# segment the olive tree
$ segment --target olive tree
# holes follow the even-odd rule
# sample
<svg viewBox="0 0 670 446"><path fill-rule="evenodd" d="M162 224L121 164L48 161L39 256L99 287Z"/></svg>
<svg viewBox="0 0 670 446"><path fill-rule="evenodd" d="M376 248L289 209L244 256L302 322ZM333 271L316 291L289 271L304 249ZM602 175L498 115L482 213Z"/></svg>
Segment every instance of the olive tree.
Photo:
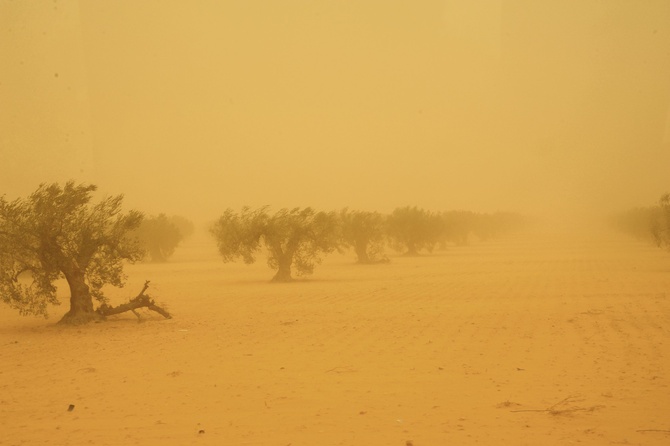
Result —
<svg viewBox="0 0 670 446"><path fill-rule="evenodd" d="M139 226L134 232L146 252L154 262L165 262L168 258L172 256L176 248L184 237L179 227L170 219L164 214L157 215L159 216L144 218Z"/></svg>
<svg viewBox="0 0 670 446"><path fill-rule="evenodd" d="M137 261L143 253L139 243L126 235L140 224L143 215L136 211L122 212L122 195L107 197L95 204L91 203L91 196L97 186L68 182L62 187L57 184L43 184L27 198L10 201L0 196L0 299L21 313L47 316L47 306L59 304L56 282L64 277L70 290L70 308L60 321L66 323L83 323L112 314L154 304L144 293L148 283L134 302L113 308L107 305L102 289L106 284L122 288L124 282L123 261ZM98 309L94 309L93 299L103 303Z"/></svg>
<svg viewBox="0 0 670 446"><path fill-rule="evenodd" d="M357 256L358 263L367 264L387 262L388 258L384 255L385 233L385 219L383 215L377 212L363 211L350 211L344 208L340 213L341 237L342 235L343 244L353 248Z"/></svg>
<svg viewBox="0 0 670 446"><path fill-rule="evenodd" d="M399 251L405 251L405 255L417 255L420 250L425 249L431 252L439 241L443 230L443 225L441 217L437 214L415 207L408 207L396 208L387 220L387 234L393 248Z"/></svg>
<svg viewBox="0 0 670 446"><path fill-rule="evenodd" d="M467 245L469 236L473 229L474 214L472 212L464 211L448 211L441 214L443 229L441 239L444 246L447 242L451 242L459 246L463 246Z"/></svg>
<svg viewBox="0 0 670 446"><path fill-rule="evenodd" d="M311 274L316 264L321 262L323 254L332 252L337 246L337 220L334 213L317 212L310 208L282 209L271 215L266 207L255 210L245 207L239 214L230 209L226 210L210 230L217 242L219 252L226 263L241 258L246 264L255 263L257 254L264 246L268 256L268 265L277 271L272 280L279 282L292 281L292 267L301 275Z"/></svg>
<svg viewBox="0 0 670 446"><path fill-rule="evenodd" d="M182 216L178 215L174 215L169 218L169 222L173 225L177 227L181 235L184 240L192 236L195 231L195 227L194 223L190 220Z"/></svg>

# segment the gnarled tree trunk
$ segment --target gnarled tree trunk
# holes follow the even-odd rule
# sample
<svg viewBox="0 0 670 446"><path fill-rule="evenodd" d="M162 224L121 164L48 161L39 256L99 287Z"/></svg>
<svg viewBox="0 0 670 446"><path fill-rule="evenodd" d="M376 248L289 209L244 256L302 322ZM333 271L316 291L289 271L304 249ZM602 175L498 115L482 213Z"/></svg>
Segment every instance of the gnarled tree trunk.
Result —
<svg viewBox="0 0 670 446"><path fill-rule="evenodd" d="M92 298L89 287L86 283L84 273L74 267L67 269L64 273L70 289L70 308L60 321L60 323L67 324L82 324L101 319L101 315L94 310Z"/></svg>
<svg viewBox="0 0 670 446"><path fill-rule="evenodd" d="M279 269L271 281L276 282L289 282L293 280L291 274L291 270L292 258L286 255L282 255L278 260Z"/></svg>
<svg viewBox="0 0 670 446"><path fill-rule="evenodd" d="M84 280L84 275L77 272L68 272L66 276L71 292L70 305L70 309L58 323L74 325L84 324L93 321L100 321L105 319L105 317L129 311L131 311L139 318L140 316L134 311L139 308L146 308L156 312L168 319L172 317L170 313L161 307L157 305L153 299L145 293L149 285L149 281L146 281L142 290L137 296L131 299L126 303L113 307L104 303L94 311L92 299L88 286Z"/></svg>

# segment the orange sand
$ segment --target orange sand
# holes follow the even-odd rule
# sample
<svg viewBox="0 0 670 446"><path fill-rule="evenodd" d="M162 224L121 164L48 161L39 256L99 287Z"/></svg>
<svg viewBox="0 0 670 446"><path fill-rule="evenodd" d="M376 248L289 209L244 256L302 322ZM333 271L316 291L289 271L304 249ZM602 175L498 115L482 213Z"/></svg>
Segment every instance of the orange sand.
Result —
<svg viewBox="0 0 670 446"><path fill-rule="evenodd" d="M389 265L357 266L350 256L330 256L306 282L270 284L272 273L261 260L258 265L222 264L213 247L195 241L183 247L167 265L143 264L128 266L128 286L112 293L114 303L138 293L145 278L153 281L149 292L176 315L171 321L145 312L146 321L139 324L131 313L101 323L77 328L53 326L66 310L65 305L53 309L50 320L23 318L3 305L0 309L0 445L345 445L570 445L670 445L670 254L616 235L601 234L596 237L536 236L474 244L416 258L393 257Z"/></svg>

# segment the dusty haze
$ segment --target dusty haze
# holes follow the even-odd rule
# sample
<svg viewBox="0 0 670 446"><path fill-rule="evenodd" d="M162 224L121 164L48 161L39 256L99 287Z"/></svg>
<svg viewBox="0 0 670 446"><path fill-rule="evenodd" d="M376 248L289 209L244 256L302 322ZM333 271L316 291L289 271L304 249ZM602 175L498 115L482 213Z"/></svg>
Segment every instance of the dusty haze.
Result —
<svg viewBox="0 0 670 446"><path fill-rule="evenodd" d="M445 1L367 0L144 0L54 1L0 0L0 195L23 198L43 182L78 181L97 184L104 194L125 194L125 206L152 214L179 214L201 225L240 205L311 206L325 210L343 208L388 212L399 206L419 206L432 211L522 212L574 229L609 212L653 204L670 186L670 0L479 0ZM166 263L142 262L126 265L127 287L106 292L113 306L127 301L150 279L150 294L176 317L166 320L149 311L112 316L104 323L73 327L54 325L68 309L69 290L63 280L57 283L62 305L50 309L51 319L27 318L0 304L0 445L251 445L255 446L610 445L667 446L670 438L670 253L617 233L555 231L556 227L452 246L411 258L387 251L391 262L357 266L353 253L331 253L310 277L275 285L263 257L256 264L225 263L204 231L184 241Z"/></svg>
<svg viewBox="0 0 670 446"><path fill-rule="evenodd" d="M670 161L670 3L664 0L637 2L570 1L566 2L506 1L240 1L120 1L110 2L72 1L24 2L0 1L0 156L0 190L11 197L27 195L41 182L73 179L97 184L106 193L125 193L127 205L151 213L180 213L198 221L216 217L225 207L247 205L349 207L385 211L410 203L432 209L507 210L531 213L562 212L585 215L652 203L670 187L667 172Z"/></svg>

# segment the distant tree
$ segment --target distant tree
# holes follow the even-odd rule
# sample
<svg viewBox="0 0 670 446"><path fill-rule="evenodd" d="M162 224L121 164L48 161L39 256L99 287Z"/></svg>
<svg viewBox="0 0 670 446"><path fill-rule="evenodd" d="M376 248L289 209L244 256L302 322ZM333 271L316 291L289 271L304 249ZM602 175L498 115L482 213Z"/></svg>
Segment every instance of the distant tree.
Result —
<svg viewBox="0 0 670 446"><path fill-rule="evenodd" d="M70 291L70 308L60 321L64 323L83 323L112 314L154 304L143 291L137 298L144 302L129 303L123 308L107 306L102 290L104 285L123 286L123 261L137 261L143 253L137 242L127 237L128 233L139 226L143 215L133 210L125 214L121 212L122 196L108 197L96 204L91 204L91 193L97 189L94 185L77 185L69 181L63 188L57 184L42 184L29 198L10 201L0 196L0 299L23 314L46 315L48 304L58 304L56 281L65 277ZM93 306L93 298L103 303L96 312Z"/></svg>
<svg viewBox="0 0 670 446"><path fill-rule="evenodd" d="M407 206L409 207L398 208L394 210L387 220L387 234L393 248L399 251L405 251L405 255L417 255L420 250L424 250L432 251L440 239L443 229L443 223L440 216L420 208Z"/></svg>
<svg viewBox="0 0 670 446"><path fill-rule="evenodd" d="M616 229L628 235L647 242L651 241L662 245L663 221L663 217L662 206L639 207L615 214L610 217L610 223ZM660 199L662 204L665 196Z"/></svg>
<svg viewBox="0 0 670 446"><path fill-rule="evenodd" d="M353 248L357 256L358 263L365 264L387 262L388 258L384 255L385 233L385 219L383 215L377 212L361 211L351 211L344 209L340 212L341 232L343 241L345 245Z"/></svg>
<svg viewBox="0 0 670 446"><path fill-rule="evenodd" d="M134 233L153 262L165 262L168 258L172 256L176 248L184 237L178 226L164 214L159 214L158 216L145 218Z"/></svg>
<svg viewBox="0 0 670 446"><path fill-rule="evenodd" d="M441 214L442 223L443 221L442 242L443 246L447 242L453 243L459 246L467 245L469 237L474 228L474 222L475 218L473 213L468 211L448 211Z"/></svg>
<svg viewBox="0 0 670 446"><path fill-rule="evenodd" d="M442 237L440 242L442 247L446 247L447 243L452 243L459 246L467 245L471 240L472 236L481 241L485 241L494 238L519 230L527 225L527 219L522 215L510 212L481 213L477 213L469 211L448 211L441 214L443 222L443 230Z"/></svg>
<svg viewBox="0 0 670 446"><path fill-rule="evenodd" d="M192 236L195 230L195 227L192 221L182 216L174 215L169 218L170 223L177 227L181 235L184 240Z"/></svg>
<svg viewBox="0 0 670 446"><path fill-rule="evenodd" d="M652 233L658 246L670 250L670 194L666 193L661 197L657 211L654 216L655 217L652 224Z"/></svg>
<svg viewBox="0 0 670 446"><path fill-rule="evenodd" d="M210 230L217 242L219 251L225 263L241 258L247 264L255 263L257 252L264 246L268 254L268 265L277 271L272 281L284 282L292 280L292 266L296 269L299 275L312 274L315 265L321 262L321 256L337 248L337 219L335 213L316 212L311 208L281 209L273 215L269 214L267 206L254 211L245 206L239 214L228 208Z"/></svg>

